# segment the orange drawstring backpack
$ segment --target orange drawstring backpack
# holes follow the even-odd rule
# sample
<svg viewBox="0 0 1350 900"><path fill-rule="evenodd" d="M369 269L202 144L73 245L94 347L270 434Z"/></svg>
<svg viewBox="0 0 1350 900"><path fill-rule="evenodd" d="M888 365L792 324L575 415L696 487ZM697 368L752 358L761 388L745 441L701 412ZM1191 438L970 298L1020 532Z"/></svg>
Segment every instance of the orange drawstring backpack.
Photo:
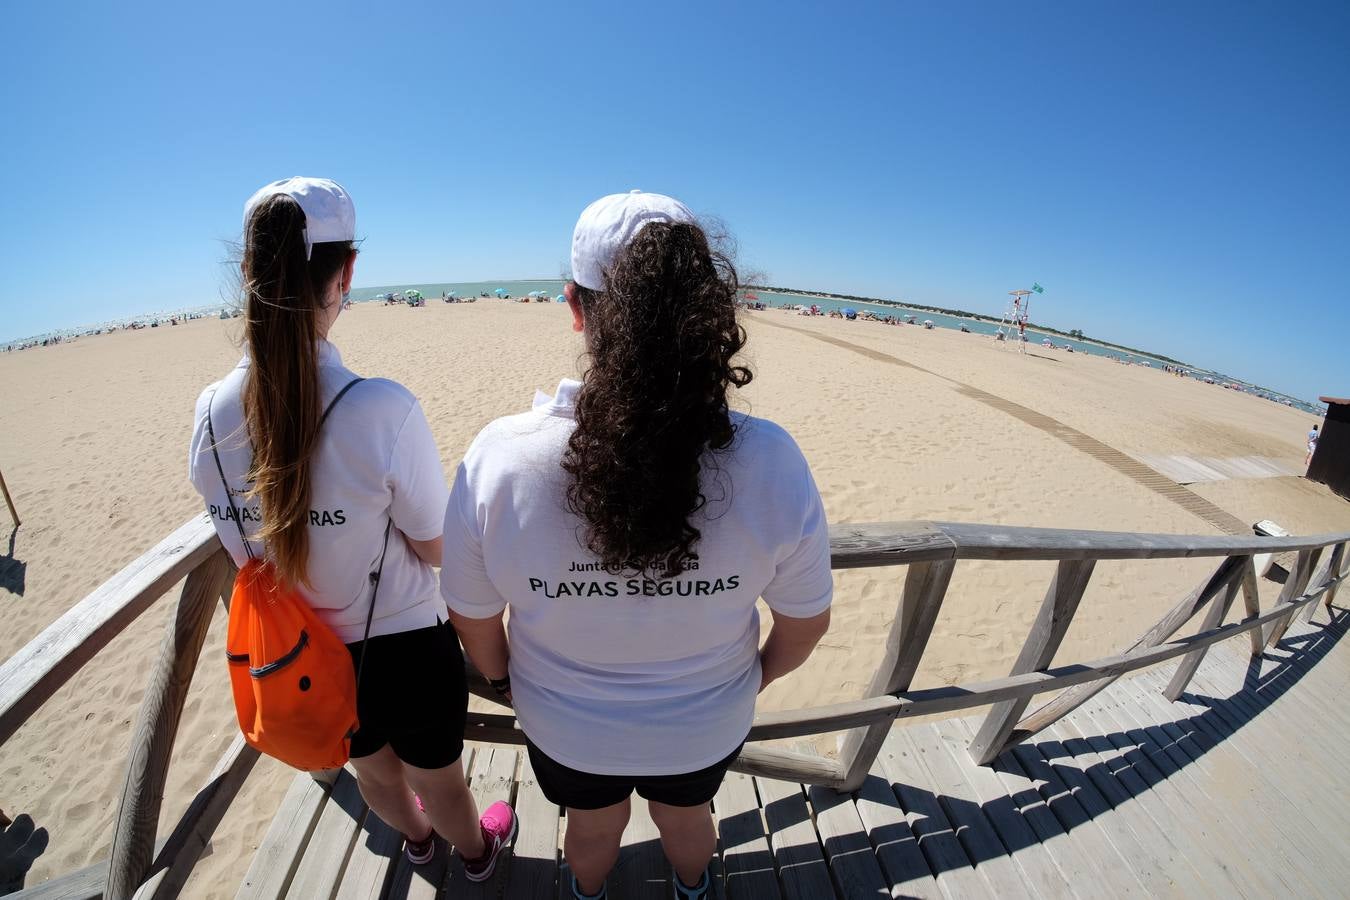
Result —
<svg viewBox="0 0 1350 900"><path fill-rule="evenodd" d="M218 455L208 401L208 430L213 452L232 516L249 560L235 577L229 612L226 649L232 691L239 725L248 745L295 768L309 771L342 767L349 760L350 740L358 728L357 693L361 672L354 673L350 653L335 633L321 620L295 587L279 582L272 563L253 554ZM387 524L378 569L370 574L372 592L360 662L362 668L392 523ZM346 384L323 412L319 428L342 396L362 378Z"/></svg>

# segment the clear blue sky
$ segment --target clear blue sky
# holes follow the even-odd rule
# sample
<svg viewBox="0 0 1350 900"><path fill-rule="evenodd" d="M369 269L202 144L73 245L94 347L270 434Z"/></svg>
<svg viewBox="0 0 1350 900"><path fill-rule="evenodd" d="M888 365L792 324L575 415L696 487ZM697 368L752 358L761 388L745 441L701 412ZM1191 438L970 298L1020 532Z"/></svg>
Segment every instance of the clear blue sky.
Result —
<svg viewBox="0 0 1350 900"><path fill-rule="evenodd" d="M166 4L20 3L6 7L0 153L0 338L220 299L226 239L237 237L242 201L264 182L298 173L335 177L353 192L364 242L358 285L558 275L578 211L597 195L635 187L675 194L701 213L719 215L739 240L742 263L780 285L888 297L998 314L1008 289L1043 283L1032 318L1217 368L1304 397L1350 394L1350 4L1188 2L1180 3L687 3Z"/></svg>

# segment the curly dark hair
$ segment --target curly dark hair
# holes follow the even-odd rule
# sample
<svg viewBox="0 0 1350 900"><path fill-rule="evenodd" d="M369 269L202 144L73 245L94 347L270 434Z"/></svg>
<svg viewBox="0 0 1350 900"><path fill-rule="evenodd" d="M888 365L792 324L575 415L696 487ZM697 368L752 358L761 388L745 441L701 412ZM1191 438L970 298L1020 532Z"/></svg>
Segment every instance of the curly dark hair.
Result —
<svg viewBox="0 0 1350 900"><path fill-rule="evenodd" d="M588 339L589 363L576 404L576 424L561 465L572 478L567 489L568 508L586 522L585 544L610 574L634 570L661 578L679 575L687 561L697 560L696 545L701 536L694 517L707 503L699 481L706 451L730 448L736 432L727 403L727 386L742 387L752 382L752 371L731 361L746 343L746 332L736 319L737 275L729 256L711 247L706 232L696 224L652 222L638 233L608 274L606 291L595 291L576 285Z"/></svg>

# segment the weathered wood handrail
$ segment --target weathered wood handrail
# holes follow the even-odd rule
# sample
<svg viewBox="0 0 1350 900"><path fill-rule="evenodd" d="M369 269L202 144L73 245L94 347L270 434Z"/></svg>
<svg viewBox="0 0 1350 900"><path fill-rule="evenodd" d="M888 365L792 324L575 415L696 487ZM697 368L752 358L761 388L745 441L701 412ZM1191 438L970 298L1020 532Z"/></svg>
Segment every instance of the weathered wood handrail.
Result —
<svg viewBox="0 0 1350 900"><path fill-rule="evenodd" d="M735 770L851 791L861 785L893 720L993 706L970 748L977 761L987 761L1045 727L1126 672L1184 657L1164 694L1179 697L1210 645L1249 633L1254 656L1279 639L1296 614L1325 596L1328 609L1342 580L1350 533L1300 537L1222 537L1082 531L927 522L835 526L830 530L834 568L909 566L896 616L867 697L827 706L759 714ZM112 854L108 897L175 897L258 755L237 739L152 863L158 804L184 699L215 596L225 597L229 568L212 526L204 516L195 517L80 602L0 666L0 744L103 647L177 581L189 577L140 712ZM914 690L911 686L958 560L1056 560L1056 574L1010 676L992 681ZM1187 558L1222 557L1217 570L1124 653L1083 663L1051 665L1098 560ZM1252 556L1293 550L1299 555L1274 606L1261 612ZM826 733L846 729L838 760L766 746L757 742ZM524 737L510 714L470 714L468 739L519 744ZM1209 606L1199 633L1173 641L1176 631ZM1063 692L1032 715L1020 718L1032 697L1055 690ZM1240 622L1223 624L1241 590L1245 615ZM481 677L470 673L474 693L496 699ZM1327 564L1314 575L1320 557L1331 546Z"/></svg>

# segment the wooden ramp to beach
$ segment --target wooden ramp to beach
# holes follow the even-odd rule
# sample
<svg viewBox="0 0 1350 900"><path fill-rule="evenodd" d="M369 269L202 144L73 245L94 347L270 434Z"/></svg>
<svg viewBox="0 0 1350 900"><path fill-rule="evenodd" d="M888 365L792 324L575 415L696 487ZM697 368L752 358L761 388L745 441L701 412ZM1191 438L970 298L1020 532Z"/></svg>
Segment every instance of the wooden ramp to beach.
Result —
<svg viewBox="0 0 1350 900"><path fill-rule="evenodd" d="M1350 648L1342 647L1350 612L1336 610L1330 624L1296 625L1267 656L1256 660L1229 643L1211 654L1175 705L1160 696L1171 668L1126 678L988 767L975 766L965 750L980 722L972 717L892 728L861 789L851 793L731 772L714 802L720 842L713 868L727 900L845 897L1338 897L1350 890L1350 860L1344 853L1350 810L1345 804L1350 778L1329 754L1350 740L1350 705L1333 702L1350 682ZM443 852L434 864L414 870L401 855L401 839L365 808L348 771L332 784L297 776L238 895L242 898L366 898L443 897L566 898L568 877L559 850L566 822L538 790L523 751L511 746L477 745L466 756L472 791L482 806L499 799L516 803L522 826L513 851L486 885L469 885L456 857ZM608 890L612 898L670 898L670 871L644 804L637 801Z"/></svg>
<svg viewBox="0 0 1350 900"><path fill-rule="evenodd" d="M1350 739L1350 652L1343 645L1350 611L1333 603L1346 569L1350 533L1302 537L1212 536L1116 533L949 523L913 522L838 526L830 532L834 568L903 567L896 616L869 689L860 700L760 714L714 805L720 840L714 868L722 895L733 898L885 897L1346 896L1350 877L1344 842L1350 831L1350 779L1340 755ZM167 836L157 831L176 729L215 603L227 598L234 570L205 517L191 520L63 615L0 668L0 744L106 644L175 583L184 582L131 737L125 783L107 861L29 888L17 896L65 900L177 898L258 757L238 736ZM522 821L515 847L486 885L469 885L453 853L414 869L400 854L401 839L367 810L347 770L295 777L238 890L239 898L567 897L569 877L560 860L567 819L540 794L519 746L524 737L506 708L502 713L470 713L466 770L479 804L510 798ZM916 689L910 685L939 616L955 567L964 560L1055 561L1046 595L1008 677L991 681ZM1111 657L1066 663L1055 660L1098 560L1137 560L1150 566L1192 556L1218 559L1216 569L1128 648ZM611 898L668 897L670 874L644 803L637 801L609 887ZM1263 610L1258 588L1257 555L1293 554L1279 596ZM792 742L822 734L838 734L838 756L821 756ZM471 690L491 700L496 695L471 671ZM1095 602L1131 602L1127 591Z"/></svg>

